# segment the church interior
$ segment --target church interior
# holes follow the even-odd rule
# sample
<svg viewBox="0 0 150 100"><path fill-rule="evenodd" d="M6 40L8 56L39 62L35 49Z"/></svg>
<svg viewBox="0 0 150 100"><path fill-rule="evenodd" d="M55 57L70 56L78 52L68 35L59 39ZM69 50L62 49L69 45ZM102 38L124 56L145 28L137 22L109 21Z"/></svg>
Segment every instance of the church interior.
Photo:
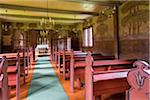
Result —
<svg viewBox="0 0 150 100"><path fill-rule="evenodd" d="M137 1L131 0L0 0L0 100L150 100L150 32L150 5L150 0L141 0Z"/></svg>

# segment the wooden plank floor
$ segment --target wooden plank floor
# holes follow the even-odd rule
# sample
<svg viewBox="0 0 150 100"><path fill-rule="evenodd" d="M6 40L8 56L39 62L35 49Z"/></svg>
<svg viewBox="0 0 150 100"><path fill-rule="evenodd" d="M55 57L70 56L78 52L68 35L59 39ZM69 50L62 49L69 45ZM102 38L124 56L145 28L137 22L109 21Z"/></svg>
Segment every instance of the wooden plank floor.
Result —
<svg viewBox="0 0 150 100"><path fill-rule="evenodd" d="M62 76L62 72L60 75L58 71L58 70L54 64L53 63L53 67L60 81L64 88L64 89L66 92L69 98L69 100L84 100L84 89L83 88L80 90L75 89L74 93L73 94L70 90L70 80L68 79L69 80L64 80Z"/></svg>

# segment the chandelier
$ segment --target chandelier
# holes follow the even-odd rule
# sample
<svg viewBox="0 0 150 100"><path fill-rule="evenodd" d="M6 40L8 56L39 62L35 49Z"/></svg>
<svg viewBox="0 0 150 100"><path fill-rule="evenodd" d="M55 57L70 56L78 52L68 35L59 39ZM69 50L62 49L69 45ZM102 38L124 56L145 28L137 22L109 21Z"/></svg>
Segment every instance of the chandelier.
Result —
<svg viewBox="0 0 150 100"><path fill-rule="evenodd" d="M0 27L5 31L7 31L12 28L12 25L8 22L3 22L1 27L0 25ZM4 16L7 21L7 15L8 10L6 8L5 13L6 15Z"/></svg>
<svg viewBox="0 0 150 100"><path fill-rule="evenodd" d="M47 17L41 18L40 24L43 28L44 29L52 29L54 27L55 23L54 19L52 19L52 18L48 16L48 0L47 1L47 9L46 16Z"/></svg>
<svg viewBox="0 0 150 100"><path fill-rule="evenodd" d="M42 30L44 31L40 31L40 36L45 37L48 35L48 30Z"/></svg>
<svg viewBox="0 0 150 100"><path fill-rule="evenodd" d="M55 20L49 17L45 17L47 18L42 18L40 22L40 25L45 29L51 28L50 29L53 27L54 27L55 22L53 21Z"/></svg>

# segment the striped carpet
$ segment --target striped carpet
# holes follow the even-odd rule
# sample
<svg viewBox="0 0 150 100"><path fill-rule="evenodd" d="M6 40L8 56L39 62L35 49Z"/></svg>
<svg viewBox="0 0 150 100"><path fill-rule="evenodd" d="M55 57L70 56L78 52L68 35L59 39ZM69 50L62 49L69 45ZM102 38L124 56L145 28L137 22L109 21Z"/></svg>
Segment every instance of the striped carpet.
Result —
<svg viewBox="0 0 150 100"><path fill-rule="evenodd" d="M50 63L49 56L45 56L41 57L38 57L37 61L35 65L35 69L34 70L32 79L29 90L28 91L28 95L27 100L68 100L68 97L65 92L56 75L55 71L53 69L52 65Z"/></svg>

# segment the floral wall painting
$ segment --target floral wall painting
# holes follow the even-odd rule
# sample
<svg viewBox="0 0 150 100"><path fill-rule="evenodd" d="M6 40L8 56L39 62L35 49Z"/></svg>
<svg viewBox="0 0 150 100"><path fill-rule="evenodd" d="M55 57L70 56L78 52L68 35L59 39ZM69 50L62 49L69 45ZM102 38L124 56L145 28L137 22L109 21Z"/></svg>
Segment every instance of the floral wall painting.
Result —
<svg viewBox="0 0 150 100"><path fill-rule="evenodd" d="M2 37L3 41L3 45L6 46L11 46L11 35L6 35Z"/></svg>
<svg viewBox="0 0 150 100"><path fill-rule="evenodd" d="M119 20L120 24L119 29L120 54L120 58L125 59L142 59L148 61L149 61L149 22L150 24L149 17L149 2L147 1L127 1L129 2L125 2L119 9Z"/></svg>
<svg viewBox="0 0 150 100"><path fill-rule="evenodd" d="M99 34L96 34L97 39L103 39L107 37L108 27L107 23L106 25L105 22L107 20L107 16L103 14L99 16L98 15L97 21L97 25L96 29L98 33Z"/></svg>
<svg viewBox="0 0 150 100"><path fill-rule="evenodd" d="M148 33L147 35L149 28L149 2L147 1L131 1L127 2L121 7L120 12L123 17L122 18L120 21L121 23L121 27L122 33L121 31L122 36L121 38L123 39L127 38L131 38L131 36L134 36L135 39L135 37L142 38L146 38L148 37Z"/></svg>

